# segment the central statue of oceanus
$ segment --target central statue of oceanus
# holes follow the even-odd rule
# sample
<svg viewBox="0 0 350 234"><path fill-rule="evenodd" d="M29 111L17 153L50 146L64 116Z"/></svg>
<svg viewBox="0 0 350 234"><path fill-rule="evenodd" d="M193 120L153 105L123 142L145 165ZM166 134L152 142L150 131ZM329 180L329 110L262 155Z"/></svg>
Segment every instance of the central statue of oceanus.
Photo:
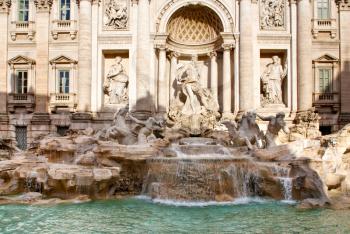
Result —
<svg viewBox="0 0 350 234"><path fill-rule="evenodd" d="M219 110L219 106L217 100L214 99L210 90L206 88L201 87L199 80L200 80L200 73L195 59L193 59L189 64L180 64L177 71L176 76L177 87L178 87L176 98L171 104L168 116L169 122L173 124L174 128L182 129L191 134L198 135L202 133L206 130L215 128L216 121L220 117Z"/></svg>

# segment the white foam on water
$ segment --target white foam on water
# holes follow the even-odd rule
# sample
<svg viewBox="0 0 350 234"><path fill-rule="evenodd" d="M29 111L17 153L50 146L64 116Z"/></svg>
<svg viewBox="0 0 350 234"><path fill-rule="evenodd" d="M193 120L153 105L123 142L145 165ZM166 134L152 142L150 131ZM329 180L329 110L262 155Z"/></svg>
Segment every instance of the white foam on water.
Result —
<svg viewBox="0 0 350 234"><path fill-rule="evenodd" d="M151 197L140 195L142 196L136 196L136 198L158 204L173 206L190 207L196 207L217 206L237 205L241 205L253 203L267 203L273 201L273 200L257 197L246 197L238 198L233 201L226 202L208 201L186 201L162 199L152 199Z"/></svg>

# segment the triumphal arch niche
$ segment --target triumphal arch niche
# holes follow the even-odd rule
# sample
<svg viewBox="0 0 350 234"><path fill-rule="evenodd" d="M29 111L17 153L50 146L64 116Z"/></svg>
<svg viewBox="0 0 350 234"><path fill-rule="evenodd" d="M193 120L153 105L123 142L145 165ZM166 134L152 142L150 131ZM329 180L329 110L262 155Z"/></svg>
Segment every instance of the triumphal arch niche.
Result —
<svg viewBox="0 0 350 234"><path fill-rule="evenodd" d="M155 39L155 44L158 51L158 111L168 113L169 120L179 127L187 129L191 134L199 134L199 129L213 128L217 120L223 116L230 116L232 109L233 99L231 93L233 86L233 71L232 67L233 55L233 50L235 46L235 39L233 35L233 24L232 17L222 4L215 1L209 1L192 4L185 1L175 1L166 11L162 11L157 27L158 32Z"/></svg>

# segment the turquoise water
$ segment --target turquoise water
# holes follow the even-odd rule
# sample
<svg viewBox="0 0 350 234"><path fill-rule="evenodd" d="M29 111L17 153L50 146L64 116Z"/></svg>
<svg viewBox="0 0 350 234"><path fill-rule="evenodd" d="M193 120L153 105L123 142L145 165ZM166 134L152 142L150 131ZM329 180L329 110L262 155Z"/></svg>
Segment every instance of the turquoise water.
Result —
<svg viewBox="0 0 350 234"><path fill-rule="evenodd" d="M88 203L47 206L7 205L0 206L0 233L170 233L279 233L350 233L350 211L337 211L322 209L303 211L296 209L294 205L270 201L258 201L245 204L234 204L202 206L176 206L167 204L153 203L148 200L132 199L105 201L97 201Z"/></svg>

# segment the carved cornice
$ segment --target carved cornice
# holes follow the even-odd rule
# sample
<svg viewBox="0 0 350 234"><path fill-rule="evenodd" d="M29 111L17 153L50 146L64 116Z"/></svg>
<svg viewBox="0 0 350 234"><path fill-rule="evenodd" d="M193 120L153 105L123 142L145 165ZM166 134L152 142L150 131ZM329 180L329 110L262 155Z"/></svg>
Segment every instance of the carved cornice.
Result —
<svg viewBox="0 0 350 234"><path fill-rule="evenodd" d="M338 5L340 11L341 10L350 10L350 0L336 0L336 4Z"/></svg>
<svg viewBox="0 0 350 234"><path fill-rule="evenodd" d="M225 50L230 50L234 48L234 44L222 44L222 48Z"/></svg>
<svg viewBox="0 0 350 234"><path fill-rule="evenodd" d="M53 0L34 0L35 5L37 9L37 11L45 12L49 12L51 9L51 5L52 7Z"/></svg>
<svg viewBox="0 0 350 234"><path fill-rule="evenodd" d="M0 13L3 12L8 13L9 10L11 5L11 0L0 0Z"/></svg>
<svg viewBox="0 0 350 234"><path fill-rule="evenodd" d="M213 52L209 52L207 55L211 58L216 58L217 56L217 52L215 51L211 51Z"/></svg>
<svg viewBox="0 0 350 234"><path fill-rule="evenodd" d="M177 52L173 51L172 50L169 54L169 58L172 59L172 58L176 58L176 59L181 56L181 54Z"/></svg>

